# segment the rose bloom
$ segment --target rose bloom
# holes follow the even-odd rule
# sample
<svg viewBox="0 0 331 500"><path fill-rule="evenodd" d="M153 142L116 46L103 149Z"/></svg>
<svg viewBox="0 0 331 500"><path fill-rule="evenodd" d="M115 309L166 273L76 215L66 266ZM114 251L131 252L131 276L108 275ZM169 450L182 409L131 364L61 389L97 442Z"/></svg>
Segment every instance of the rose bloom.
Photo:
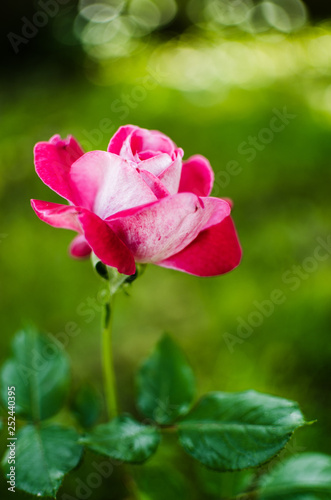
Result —
<svg viewBox="0 0 331 500"><path fill-rule="evenodd" d="M213 186L214 174L208 160L202 156L196 155L183 162L183 150L176 147L172 140L160 132L129 125L119 128L110 141L107 151L93 151L84 153L77 141L71 136L63 140L57 134L47 142L40 142L35 147L35 165L37 173L44 183L70 203L58 204L31 199L33 210L41 220L55 227L70 229L78 233L70 247L71 256L79 258L88 256L92 251L104 264L117 268L120 273L131 275L135 273L135 263L150 263L200 276L214 276L228 272L240 264L241 250L233 223L230 217L231 206L228 201L209 196Z"/></svg>

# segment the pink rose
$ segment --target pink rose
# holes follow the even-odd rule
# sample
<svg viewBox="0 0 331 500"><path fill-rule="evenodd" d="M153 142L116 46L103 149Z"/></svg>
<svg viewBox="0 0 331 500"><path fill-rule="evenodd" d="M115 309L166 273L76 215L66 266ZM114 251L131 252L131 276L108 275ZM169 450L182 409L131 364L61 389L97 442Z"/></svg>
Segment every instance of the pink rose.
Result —
<svg viewBox="0 0 331 500"><path fill-rule="evenodd" d="M135 273L135 262L151 263L201 276L211 276L226 273L238 265L241 258L241 250L230 214L231 208L226 200L210 197L214 176L208 160L198 154L182 162L183 151L162 133L129 125L120 128L111 140L107 151L92 151L85 154L72 135L63 141L58 135L52 137L49 142L40 142L35 147L35 160L36 172L46 185L68 201L69 205L58 204L35 200L31 201L33 208L40 219L55 227L70 229L78 232L69 249L74 257L84 257L93 252L104 264L117 268L120 273L130 275Z"/></svg>

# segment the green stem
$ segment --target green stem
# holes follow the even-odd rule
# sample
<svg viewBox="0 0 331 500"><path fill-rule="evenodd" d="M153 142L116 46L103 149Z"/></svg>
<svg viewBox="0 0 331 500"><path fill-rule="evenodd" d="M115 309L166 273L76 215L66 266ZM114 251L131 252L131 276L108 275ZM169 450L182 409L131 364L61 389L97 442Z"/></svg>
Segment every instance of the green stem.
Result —
<svg viewBox="0 0 331 500"><path fill-rule="evenodd" d="M105 305L105 310L102 334L102 358L103 374L108 417L110 419L114 418L117 414L117 407L116 386L114 365L113 361L112 340L112 311L113 301L111 296L110 302Z"/></svg>

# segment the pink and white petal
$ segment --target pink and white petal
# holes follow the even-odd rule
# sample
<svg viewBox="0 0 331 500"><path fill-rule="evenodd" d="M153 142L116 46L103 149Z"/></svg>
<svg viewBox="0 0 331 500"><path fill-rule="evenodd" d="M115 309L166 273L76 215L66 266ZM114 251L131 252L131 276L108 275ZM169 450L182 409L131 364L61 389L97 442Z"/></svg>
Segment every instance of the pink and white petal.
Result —
<svg viewBox="0 0 331 500"><path fill-rule="evenodd" d="M182 193L172 196L168 196L146 206L122 212L106 220L109 225L132 252L137 262L159 262L180 251L193 241L210 219L216 207L211 203L204 208L200 199L192 193ZM230 213L229 205L220 199L217 210L220 215L222 205L224 218Z"/></svg>
<svg viewBox="0 0 331 500"><path fill-rule="evenodd" d="M54 135L49 142L41 142L37 143L34 149L35 167L38 175L44 183L58 194L69 201L75 203L76 199L76 194L69 181L69 173L71 165L80 157L84 154L84 153L78 142L70 135L65 139L61 139L59 135Z"/></svg>
<svg viewBox="0 0 331 500"><path fill-rule="evenodd" d="M138 169L138 172L139 170L141 176L152 191L158 199L160 199L170 195L169 191L167 190L159 179L159 178L154 175L148 171Z"/></svg>
<svg viewBox="0 0 331 500"><path fill-rule="evenodd" d="M144 181L135 167L131 165L124 159L114 154L101 151L93 151L86 154L72 165L70 176L72 182L80 196L80 205L94 212L103 219L119 211L124 210L139 205L155 201L157 198Z"/></svg>
<svg viewBox="0 0 331 500"><path fill-rule="evenodd" d="M76 231L81 233L81 228L78 220L77 215L80 210L80 208L73 206L58 204L36 200L31 200L31 204L33 209L38 217L43 221L54 227L68 229Z"/></svg>
<svg viewBox="0 0 331 500"><path fill-rule="evenodd" d="M172 165L173 161L171 157L167 154L159 154L155 155L155 152L153 157L142 161L138 163L139 169L143 169L152 173L153 175L158 176L164 172L168 167Z"/></svg>
<svg viewBox="0 0 331 500"><path fill-rule="evenodd" d="M150 150L146 150L142 152L141 151L138 155L137 154L139 161L143 161L147 160L156 156L156 155L155 151Z"/></svg>
<svg viewBox="0 0 331 500"><path fill-rule="evenodd" d="M172 159L174 159L178 156L180 156L182 159L184 155L184 150L181 148L176 148L173 153L172 155Z"/></svg>
<svg viewBox="0 0 331 500"><path fill-rule="evenodd" d="M107 150L108 152L113 153L119 155L120 153L124 142L130 134L136 130L140 128L139 127L132 125L128 125L120 127L111 139Z"/></svg>
<svg viewBox="0 0 331 500"><path fill-rule="evenodd" d="M226 217L223 221L201 232L194 241L180 252L156 264L160 266L177 270L199 276L215 276L227 273L239 265L242 256L242 252L235 228L231 217Z"/></svg>
<svg viewBox="0 0 331 500"><path fill-rule="evenodd" d="M192 192L199 196L208 196L212 190L214 179L214 173L208 160L204 157L200 155L194 155L184 162L183 161L182 171L179 188L179 192Z"/></svg>
<svg viewBox="0 0 331 500"><path fill-rule="evenodd" d="M133 132L130 138L132 154L134 155L137 153L143 152L146 150L150 150L161 153L166 153L170 155L174 152L176 146L172 140L164 134L156 130L151 130L139 128Z"/></svg>
<svg viewBox="0 0 331 500"><path fill-rule="evenodd" d="M232 199L225 197L226 198L221 198L228 203L230 206L232 210L234 203Z"/></svg>
<svg viewBox="0 0 331 500"><path fill-rule="evenodd" d="M92 151L87 153L77 160L72 166L70 173L70 181L77 191L79 198L79 205L81 205L88 209L92 210L94 205L95 199L100 188L103 183L109 169L109 162L108 153L101 151Z"/></svg>
<svg viewBox="0 0 331 500"><path fill-rule="evenodd" d="M207 229L212 226L220 223L224 218L230 214L231 210L231 206L227 199L223 199L214 197L200 197L201 202L204 207L210 212L210 216L203 228L203 230Z"/></svg>
<svg viewBox="0 0 331 500"><path fill-rule="evenodd" d="M130 275L135 274L135 263L133 255L124 243L119 238L111 228L101 219L96 215L88 211L83 209L78 217L82 227L86 241L98 258L106 265L117 268L120 273Z"/></svg>
<svg viewBox="0 0 331 500"><path fill-rule="evenodd" d="M178 191L180 182L182 166L182 160L181 155L177 155L175 159L168 168L167 168L158 176L160 180L165 187L171 194L176 194Z"/></svg>
<svg viewBox="0 0 331 500"><path fill-rule="evenodd" d="M88 257L91 253L91 249L86 240L84 235L77 235L71 243L70 246L69 251L70 249L70 254L75 258L84 258Z"/></svg>

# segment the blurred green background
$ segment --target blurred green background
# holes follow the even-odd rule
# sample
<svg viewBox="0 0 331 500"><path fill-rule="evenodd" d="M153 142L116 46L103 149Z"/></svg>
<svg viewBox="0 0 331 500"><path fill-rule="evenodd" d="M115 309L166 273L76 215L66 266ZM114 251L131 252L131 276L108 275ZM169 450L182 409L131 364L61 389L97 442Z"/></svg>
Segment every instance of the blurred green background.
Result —
<svg viewBox="0 0 331 500"><path fill-rule="evenodd" d="M330 247L323 262L313 257L316 248L330 237L331 29L331 10L325 2L303 2L296 0L262 2L213 0L189 1L163 0L52 2L53 13L35 17L37 12L45 12L44 3L24 1L5 7L0 94L0 215L1 317L0 362L9 355L12 335L28 321L58 338L73 321L81 333L67 340L66 349L71 358L74 388L87 381L101 390L99 325L101 281L93 271L89 261L80 262L70 259L67 249L73 234L44 225L30 209L30 198L61 202L38 178L33 168L33 145L55 134L73 134L87 149L106 149L110 137L119 126L129 123L163 131L185 150L185 159L196 152L208 157L216 173L215 196L231 197L234 202L233 214L244 251L241 266L226 276L204 279L152 266L133 285L129 295L117 297L114 346L121 408L135 414L133 373L164 331L171 332L187 355L196 372L199 394L213 390L237 391L252 388L298 401L308 420L318 419L316 424L297 433L285 453L305 451L331 452L330 395L331 366ZM150 462L141 484L146 499L221 498L233 495L241 480L238 476L207 473L180 451L173 452L168 441ZM286 298L242 340L238 325L256 321L256 312L275 289L280 289ZM114 474L89 494L91 499L123 499L126 495L115 468ZM86 456L83 465L64 484L57 498L65 500L65 492L75 497L76 479L86 477L91 456ZM278 132L270 130L271 119L286 109L290 116ZM4 479L0 483L1 498L8 498ZM304 266L304 271L294 270L293 266Z"/></svg>

